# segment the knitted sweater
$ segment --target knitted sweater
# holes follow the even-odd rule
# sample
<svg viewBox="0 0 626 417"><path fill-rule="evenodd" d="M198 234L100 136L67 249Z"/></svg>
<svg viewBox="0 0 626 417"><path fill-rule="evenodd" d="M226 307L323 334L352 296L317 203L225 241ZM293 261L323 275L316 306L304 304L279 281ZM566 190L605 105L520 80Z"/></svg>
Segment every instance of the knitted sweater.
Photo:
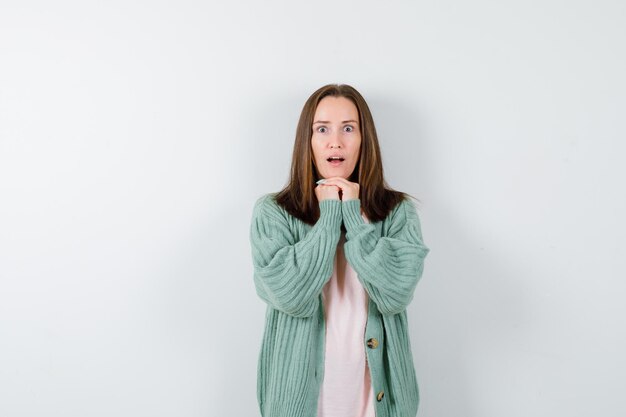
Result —
<svg viewBox="0 0 626 417"><path fill-rule="evenodd" d="M406 308L413 298L414 289L422 274L424 259L430 250L422 241L420 222L414 206L409 200L403 200L382 222L366 223L360 213L360 200L320 200L320 216L315 225L311 226L292 216L275 202L275 194L268 194L256 200L250 230L251 247L256 293L267 304L264 333L258 361L257 396L261 415L265 417L315 417L324 368L325 324L321 292L331 276L342 220L346 229L345 255L368 294L368 316L363 343L369 365L373 389L376 394L375 406L377 417L415 417L420 400L408 332Z"/></svg>

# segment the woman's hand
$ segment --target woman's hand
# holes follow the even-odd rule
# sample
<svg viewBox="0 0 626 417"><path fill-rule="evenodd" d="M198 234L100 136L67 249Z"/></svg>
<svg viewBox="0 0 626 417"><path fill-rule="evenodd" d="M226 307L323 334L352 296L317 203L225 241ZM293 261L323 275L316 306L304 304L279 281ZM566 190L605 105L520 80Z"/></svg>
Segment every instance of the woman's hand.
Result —
<svg viewBox="0 0 626 417"><path fill-rule="evenodd" d="M339 192L340 188L334 185L318 184L315 189L315 192L318 202L324 200L330 199L335 200L339 200Z"/></svg>
<svg viewBox="0 0 626 417"><path fill-rule="evenodd" d="M319 185L316 189L317 194L317 188L325 186L327 187L332 186L338 187L341 191L341 200L343 201L355 199L359 199L359 193L360 187L358 183L351 182L341 177L331 177L325 179L323 183Z"/></svg>

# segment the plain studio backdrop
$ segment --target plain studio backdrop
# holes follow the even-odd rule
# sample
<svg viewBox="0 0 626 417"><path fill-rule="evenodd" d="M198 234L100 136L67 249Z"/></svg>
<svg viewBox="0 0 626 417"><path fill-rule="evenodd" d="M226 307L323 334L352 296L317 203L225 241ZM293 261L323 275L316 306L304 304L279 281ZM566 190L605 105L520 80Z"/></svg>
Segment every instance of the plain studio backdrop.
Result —
<svg viewBox="0 0 626 417"><path fill-rule="evenodd" d="M293 2L212 2L180 1L45 2L3 1L0 7L0 409L1 417L168 416L257 416L256 373L266 307L254 290L248 235L253 203L260 195L281 189L287 178L297 120L304 101L317 87L334 82L352 84L368 99L377 125L389 185L417 196L425 244L432 248L408 314L421 398L419 417L482 417L625 416L626 289L625 222L626 7L624 1L543 1Z"/></svg>

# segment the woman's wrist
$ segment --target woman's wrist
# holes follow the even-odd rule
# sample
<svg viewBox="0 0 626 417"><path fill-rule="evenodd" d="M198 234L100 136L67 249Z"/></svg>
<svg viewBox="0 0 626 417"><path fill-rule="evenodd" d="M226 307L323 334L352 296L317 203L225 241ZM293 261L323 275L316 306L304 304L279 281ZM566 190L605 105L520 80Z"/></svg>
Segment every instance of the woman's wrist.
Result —
<svg viewBox="0 0 626 417"><path fill-rule="evenodd" d="M361 205L360 199L352 199L348 200L342 200L342 215L345 226L348 231L360 225L365 223L361 215Z"/></svg>
<svg viewBox="0 0 626 417"><path fill-rule="evenodd" d="M342 218L342 204L341 200L331 199L326 199L319 201L320 215L318 222L323 225L332 227L337 229L340 227Z"/></svg>

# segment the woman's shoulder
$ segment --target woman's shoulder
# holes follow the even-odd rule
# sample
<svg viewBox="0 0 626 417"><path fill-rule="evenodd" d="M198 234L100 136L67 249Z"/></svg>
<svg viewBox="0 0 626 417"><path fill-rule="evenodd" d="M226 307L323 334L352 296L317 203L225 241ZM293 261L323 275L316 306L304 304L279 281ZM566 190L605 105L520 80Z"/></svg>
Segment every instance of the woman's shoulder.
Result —
<svg viewBox="0 0 626 417"><path fill-rule="evenodd" d="M262 206L270 204L276 204L275 198L278 193L274 192L270 192L272 193L267 193L262 195L258 197L257 198L255 202L254 207Z"/></svg>
<svg viewBox="0 0 626 417"><path fill-rule="evenodd" d="M419 224L419 218L416 205L413 197L405 193L398 203L393 207L384 221L389 227L400 227L409 222L413 222Z"/></svg>
<svg viewBox="0 0 626 417"><path fill-rule="evenodd" d="M276 196L278 195L278 192L271 192L262 195L256 199L253 209L253 216L257 217L260 216L275 215L284 216L285 212L284 208L279 205L276 200Z"/></svg>
<svg viewBox="0 0 626 417"><path fill-rule="evenodd" d="M417 215L417 211L416 206L414 202L414 198L408 194L402 193L400 198L396 205L391 209L387 217L387 221L398 217L399 216L404 217Z"/></svg>
<svg viewBox="0 0 626 417"><path fill-rule="evenodd" d="M413 200L415 199L407 194L394 209L402 211L407 215L417 216L417 209L416 204Z"/></svg>

